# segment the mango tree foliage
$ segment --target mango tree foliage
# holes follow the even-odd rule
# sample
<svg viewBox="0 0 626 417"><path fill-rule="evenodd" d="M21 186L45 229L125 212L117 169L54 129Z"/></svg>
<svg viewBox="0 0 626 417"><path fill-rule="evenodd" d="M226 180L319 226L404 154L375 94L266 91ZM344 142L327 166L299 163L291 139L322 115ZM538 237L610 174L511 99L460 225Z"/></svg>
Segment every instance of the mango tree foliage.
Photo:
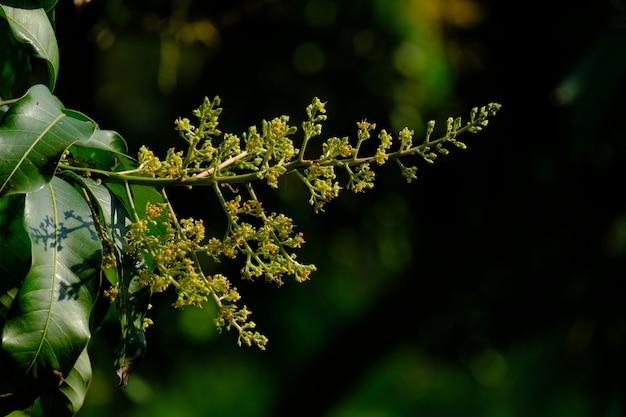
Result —
<svg viewBox="0 0 626 417"><path fill-rule="evenodd" d="M59 63L59 51L53 26L54 22L53 11L56 0L23 0L21 1L3 1L0 5L0 36L3 46L0 50L0 76L3 78L0 83L0 98L10 98L24 89L32 68L38 61L42 62L47 74L43 81L49 88L54 89L58 73Z"/></svg>
<svg viewBox="0 0 626 417"><path fill-rule="evenodd" d="M171 148L160 158L144 145L135 156L130 156L124 140L117 132L100 129L95 121L75 110L67 109L53 93L59 67L57 46L53 26L55 1L0 0L0 59L0 378L0 413L29 408L36 416L73 416L81 407L91 380L89 349L92 334L106 316L118 318L119 341L112 367L124 387L133 369L139 365L146 349L145 330L152 322L149 313L152 294L173 290L175 308L215 303L218 312L214 322L218 330L235 330L238 344L265 348L268 339L258 331L233 282L221 272L220 264L238 259L241 279L261 279L281 285L288 276L300 282L310 279L316 265L302 262L296 253L305 241L290 216L266 210L255 189L261 186L276 188L282 177L293 174L309 193L311 206L318 213L344 189L359 193L375 186L375 167L394 161L406 181L416 180L417 165L409 160L431 163L454 148L466 148L459 135L479 132L501 107L494 103L472 109L468 120L448 118L443 134L434 140L435 123L430 121L424 139L414 144L414 132L406 127L394 135L365 120L357 123L356 139L333 137L322 139L322 125L326 118L325 103L315 97L307 107L301 128L291 125L288 115L266 120L238 135L219 131L220 98L206 99L192 113L195 119L179 118L174 124L183 148ZM207 233L202 219L179 218L166 192L170 187L204 188L213 191L226 228ZM32 76L34 66L43 63L46 70L42 80ZM374 140L374 147L362 144ZM200 257L214 261L200 263Z"/></svg>

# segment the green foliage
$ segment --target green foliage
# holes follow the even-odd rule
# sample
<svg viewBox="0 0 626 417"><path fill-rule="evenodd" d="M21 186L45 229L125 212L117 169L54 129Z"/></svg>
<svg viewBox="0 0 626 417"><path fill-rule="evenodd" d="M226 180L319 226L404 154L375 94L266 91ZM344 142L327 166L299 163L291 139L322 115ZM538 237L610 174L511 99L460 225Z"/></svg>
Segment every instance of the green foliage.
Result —
<svg viewBox="0 0 626 417"><path fill-rule="evenodd" d="M281 285L288 276L299 282L308 280L316 265L300 262L295 252L305 241L288 215L266 210L256 191L258 187L276 188L284 175L295 175L309 192L309 202L316 213L345 189L359 193L374 186L374 168L394 160L407 182L415 179L419 159L431 164L452 147L465 148L458 135L479 132L501 107L495 103L472 109L469 119L448 118L443 136L432 140L435 124L429 121L424 140L414 144L414 132L405 127L396 137L366 120L357 123L356 142L347 137L321 139L326 105L316 97L306 108L300 141L293 140L299 132L286 115L262 122L239 135L219 131L220 98L206 99L193 113L195 121L179 117L174 126L185 145L181 151L172 146L162 158L142 146L136 158L129 155L124 140L116 132L100 130L95 122L81 113L65 108L52 93L58 71L58 51L52 23L54 2L0 2L0 7L0 38L4 44L0 87L2 118L0 125L0 313L2 340L0 352L0 410L3 414L31 406L35 415L74 415L81 407L90 381L89 340L109 309L113 309L119 322L119 342L114 365L122 386L126 385L130 372L139 364L146 350L145 329L153 323L149 315L151 295L172 289L177 297L172 306L180 308L214 302L218 311L215 323L218 330L237 330L239 345L254 345L264 350L268 339L257 331L234 283L220 271L220 263L239 259L241 279L260 278ZM225 229L207 234L202 220L179 217L166 192L170 187L207 188L213 191L224 215ZM46 76L41 78L32 64L43 60ZM418 162L407 164L415 156Z"/></svg>
<svg viewBox="0 0 626 417"><path fill-rule="evenodd" d="M12 97L23 92L26 87L26 82L30 76L42 77L41 81L53 89L57 78L59 63L59 52L53 25L53 7L57 1L45 1L28 1L16 2L8 1L0 3L0 36L4 45L0 54L2 82L0 86L0 97ZM37 60L43 60L46 75L37 74L34 70L32 75L30 70L38 64Z"/></svg>

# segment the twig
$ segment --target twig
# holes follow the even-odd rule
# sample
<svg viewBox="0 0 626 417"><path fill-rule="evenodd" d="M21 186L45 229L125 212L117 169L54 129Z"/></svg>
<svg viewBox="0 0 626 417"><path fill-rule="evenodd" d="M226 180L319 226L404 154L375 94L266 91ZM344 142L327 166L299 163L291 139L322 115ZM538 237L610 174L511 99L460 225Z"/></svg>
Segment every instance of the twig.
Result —
<svg viewBox="0 0 626 417"><path fill-rule="evenodd" d="M243 152L224 161L216 167L211 168L204 171L200 173L193 175L193 178L203 178L213 174L216 170L220 170L237 161L243 158L248 155L248 151L243 151Z"/></svg>

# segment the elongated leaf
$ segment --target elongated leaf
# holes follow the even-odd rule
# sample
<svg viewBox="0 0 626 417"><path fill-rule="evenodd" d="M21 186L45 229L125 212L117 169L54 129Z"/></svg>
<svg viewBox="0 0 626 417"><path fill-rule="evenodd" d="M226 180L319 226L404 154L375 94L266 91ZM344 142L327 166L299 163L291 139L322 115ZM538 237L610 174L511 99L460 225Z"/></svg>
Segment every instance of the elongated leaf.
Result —
<svg viewBox="0 0 626 417"><path fill-rule="evenodd" d="M115 367L121 386L126 387L130 374L143 358L147 346L143 324L148 310L151 295L150 290L139 282L139 274L140 270L147 268L146 261L142 260L137 260L122 251L121 267L120 271L118 294L115 304L120 326L120 339L115 354ZM135 207L135 212L139 218L145 218L146 202L159 203L164 201L160 193L153 188L145 186L129 186L130 196L123 184L107 184L107 188L123 202L126 207ZM127 169L131 168L131 161L122 159L121 163ZM160 233L156 229L154 233Z"/></svg>
<svg viewBox="0 0 626 417"><path fill-rule="evenodd" d="M104 227L108 237L113 243L119 254L124 252L125 241L124 238L128 230L127 226L131 221L127 209L120 199L103 184L91 180L84 183L96 199L100 208L103 219L105 223Z"/></svg>
<svg viewBox="0 0 626 417"><path fill-rule="evenodd" d="M110 130L104 130L96 129L88 140L77 141L70 149L73 157L78 163L94 168L106 170L112 170L117 166L123 163L126 165L134 161L125 154L128 150L126 142L117 132ZM83 113L69 109L63 109L63 112L68 116L74 119L86 122L90 122L97 126L95 121Z"/></svg>
<svg viewBox="0 0 626 417"><path fill-rule="evenodd" d="M4 2L0 4L0 18L5 18L8 22L12 33L14 37L26 50L30 56L44 60L48 68L47 86L52 90L54 90L58 73L59 65L59 52L55 33L53 27L47 14L47 10L43 8L34 8L14 7Z"/></svg>
<svg viewBox="0 0 626 417"><path fill-rule="evenodd" d="M125 254L124 256L122 272L120 279L118 296L116 300L116 308L120 324L120 339L115 354L115 367L120 386L126 387L130 374L143 359L147 346L143 324L148 310L151 296L149 288L143 285L139 281L138 271L146 267L144 262L138 262Z"/></svg>
<svg viewBox="0 0 626 417"><path fill-rule="evenodd" d="M146 204L149 203L155 204L164 202L163 196L153 187L141 185L129 185L132 201L132 205L136 210L138 217L142 219L146 217ZM127 207L131 207L131 202L124 185L115 183L108 183L107 187L122 200Z"/></svg>
<svg viewBox="0 0 626 417"><path fill-rule="evenodd" d="M24 225L24 195L13 195L0 200L0 316L0 329L4 323L4 319L30 266L30 241Z"/></svg>
<svg viewBox="0 0 626 417"><path fill-rule="evenodd" d="M119 165L122 160L129 158L123 153L127 151L127 145L123 138L116 132L108 130L102 130L96 129L88 141L77 141L70 149L73 158L78 162L90 167L105 170L112 170Z"/></svg>
<svg viewBox="0 0 626 417"><path fill-rule="evenodd" d="M26 194L25 219L32 244L32 266L9 311L2 334L2 347L10 356L24 375L31 374L40 379L49 378L50 374L67 376L90 338L89 317L99 290L97 269L101 266L101 244L95 231L90 209L80 193L63 180L55 176L50 183L38 192Z"/></svg>
<svg viewBox="0 0 626 417"><path fill-rule="evenodd" d="M122 201L103 184L92 179L79 176L73 173L63 174L86 190L88 194L89 201L94 207L98 214L98 218L100 222L101 241L103 241L103 246L104 252L110 256L108 261L111 265L103 266L105 275L112 285L117 284L121 273L125 242L124 238L128 230L127 226L131 221L127 210Z"/></svg>
<svg viewBox="0 0 626 417"><path fill-rule="evenodd" d="M67 115L62 110L61 105L45 86L36 85L19 101L13 105L2 120L0 126L0 196L35 191L44 186L53 176L61 156L70 145L77 141L88 141L97 127L93 122L80 120Z"/></svg>
<svg viewBox="0 0 626 417"><path fill-rule="evenodd" d="M91 364L87 348L85 348L79 357L71 371L64 380L59 388L51 391L42 395L34 408L33 413L33 417L71 417L75 415L83 405L92 376L92 371Z"/></svg>
<svg viewBox="0 0 626 417"><path fill-rule="evenodd" d="M14 195L0 199L0 329L2 328L9 309L30 266L30 241L24 226L24 195ZM27 407L36 396L32 389L23 389L28 382L23 380L11 362L7 354L0 349L0 415L5 415L14 410Z"/></svg>
<svg viewBox="0 0 626 417"><path fill-rule="evenodd" d="M96 200L104 225L103 229L106 234L106 238L115 246L116 271L104 271L110 281L118 285L118 294L115 305L120 325L120 339L116 350L115 365L116 373L120 380L120 385L125 387L131 372L141 361L145 353L147 345L143 323L148 311L151 294L149 288L141 284L139 280L139 271L146 268L146 263L127 254L124 249L127 226L131 221L126 208L119 197L104 185L92 180L79 177L72 175L76 181L82 184ZM152 198L154 202L162 201L162 196L152 189L154 193L148 193L145 187L133 188L144 198ZM115 282L109 277L115 274ZM141 200L145 208L145 200Z"/></svg>
<svg viewBox="0 0 626 417"><path fill-rule="evenodd" d="M124 153L128 151L126 142L124 140L117 132L109 130L96 130L91 137L86 143L82 142L77 142L76 145L92 149L99 149L115 153Z"/></svg>
<svg viewBox="0 0 626 417"><path fill-rule="evenodd" d="M119 290L118 296L115 304L120 324L120 339L116 351L115 368L120 380L120 385L126 386L130 372L136 367L144 356L147 345L143 325L148 310L150 299L150 290L139 282L139 271L146 267L144 262L138 261L124 251L124 239L130 219L126 209L119 197L102 184L90 179L68 174L73 180L83 186L96 201L103 223L103 230L106 234L105 239L113 244L116 254L116 271L108 271L115 275ZM145 198L152 198L159 201L163 198L156 192L150 193L141 186L138 191Z"/></svg>
<svg viewBox="0 0 626 417"><path fill-rule="evenodd" d="M31 69L29 57L25 50L18 45L14 38L7 20L0 17L0 37L3 41L0 51L0 100L5 99L11 99L22 95L27 87L27 82Z"/></svg>
<svg viewBox="0 0 626 417"><path fill-rule="evenodd" d="M13 411L26 409L34 402L39 395L39 391L37 381L31 377L24 377L18 378L15 370L12 366L10 359L6 353L0 350L0 416L5 416Z"/></svg>

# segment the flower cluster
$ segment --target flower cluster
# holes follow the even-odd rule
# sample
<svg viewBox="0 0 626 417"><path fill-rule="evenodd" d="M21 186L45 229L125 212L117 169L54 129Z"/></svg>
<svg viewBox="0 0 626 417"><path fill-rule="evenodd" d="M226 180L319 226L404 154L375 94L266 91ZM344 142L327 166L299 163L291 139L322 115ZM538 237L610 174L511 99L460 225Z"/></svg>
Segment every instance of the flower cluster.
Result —
<svg viewBox="0 0 626 417"><path fill-rule="evenodd" d="M285 165L294 159L298 151L289 136L296 132L296 127L288 125L289 120L289 116L281 116L268 121L263 121L261 127L261 134L257 133L257 127L252 127L244 138L246 145L246 150L253 164L253 169L257 171L256 177L264 180L273 188L277 188L278 184L278 179L287 172Z"/></svg>
<svg viewBox="0 0 626 417"><path fill-rule="evenodd" d="M136 171L153 178L180 178L184 176L183 163L182 152L177 152L172 148L168 150L165 159L162 160L155 156L153 152L145 146L143 146L139 149L138 158L139 166Z"/></svg>
<svg viewBox="0 0 626 417"><path fill-rule="evenodd" d="M309 190L310 194L309 203L313 206L316 213L322 210L323 206L332 199L338 196L341 188L338 181L336 180L335 167L331 165L323 165L318 162L311 162L308 168L304 169L303 173L298 172L297 175Z"/></svg>
<svg viewBox="0 0 626 417"><path fill-rule="evenodd" d="M256 327L256 323L247 319L251 313L245 305L241 308L237 309L234 304L222 304L220 300L217 305L221 307L218 317L213 321L219 333L224 329L228 331L235 327L238 332L238 345L241 346L243 344L250 346L253 344L265 351L265 346L268 341L267 337L257 331L253 331ZM217 287L228 286L229 284L228 280L221 275L217 275L209 280Z"/></svg>
<svg viewBox="0 0 626 417"><path fill-rule="evenodd" d="M151 292L163 292L171 286L175 288L177 299L172 306L179 308L190 306L200 306L212 298L217 303L219 313L215 321L218 330L235 328L239 333L238 342L249 345L253 343L263 349L267 340L263 335L252 331L256 326L254 322L247 320L251 312L244 306L239 308L236 304L241 298L237 290L224 275L218 274L207 276L203 273L197 257L198 253L204 252L216 257L222 253L214 246L214 238L205 244L205 229L202 221L189 218L178 221L170 205L166 203L146 203L145 219L139 219L130 225L126 240L126 250L129 255L142 260L149 267L138 270L141 284L150 288Z"/></svg>
<svg viewBox="0 0 626 417"><path fill-rule="evenodd" d="M179 223L167 204L161 203L153 204L148 202L145 211L146 217L131 224L126 238L127 242L126 251L134 257L146 260L149 268L140 270L140 282L155 292L164 292L170 285L175 286L178 296L175 307L180 308L192 305L198 306L207 301L211 290L206 278L202 274L194 255L199 251L205 232L202 220L184 219Z"/></svg>
<svg viewBox="0 0 626 417"><path fill-rule="evenodd" d="M314 158L309 157L311 140L321 135L323 122L327 119L325 105L316 97L306 109L307 119L302 123L303 139L298 149L291 138L298 130L289 124L289 117L281 116L251 127L239 136L217 130L220 109L218 97L211 100L206 99L193 114L198 120L195 126L187 117L175 120L176 129L189 146L184 152L170 149L162 161L145 147L140 148L137 169L116 174L146 177L171 180L165 185L211 186L226 216L226 232L222 235L205 237L203 222L192 219L177 219L164 191L165 203L147 204L144 217L131 224L127 238L127 250L131 255L142 259L148 267L140 272L141 283L157 293L173 286L177 293L176 307L197 306L213 298L219 310L215 323L219 330L235 328L239 333L239 344L265 346L267 339L256 331L247 308L237 306L240 296L237 290L225 276L219 273L203 274L197 254L204 254L218 263L226 259L242 259L240 272L243 280L261 277L280 286L287 275L300 282L307 280L315 269L314 265L300 263L294 251L304 243L302 233L296 232L292 219L281 213L267 212L256 195L252 185L260 180L275 189L284 175L294 173L310 192L309 201L315 212L322 211L325 204L338 196L344 187L354 192L361 192L374 186L375 174L371 167L393 161L397 163L404 178L409 182L417 178L417 166L404 165L409 156L416 156L428 163L433 163L437 157L448 153L447 144L463 149L466 145L457 138L464 132L474 133L480 131L501 106L494 103L472 110L469 121L464 124L460 117L447 119L443 136L431 140L435 127L435 121L428 122L424 141L414 144L414 131L404 128L394 137L384 129L375 135L376 124L364 120L357 123L356 144L347 137L331 137L321 143L321 152ZM362 145L373 137L377 139L373 153L367 154ZM344 173L348 177L345 186L341 186Z"/></svg>
<svg viewBox="0 0 626 417"><path fill-rule="evenodd" d="M282 285L284 275L292 276L299 282L305 281L315 269L314 265L303 264L297 261L297 256L291 250L301 247L304 242L303 233L295 233L292 219L280 213L267 213L253 191L252 187L248 184L247 189L251 198L243 202L241 194L236 194L233 199L226 200L222 191L218 189L217 192L228 220L227 234L221 239L211 238L206 246L206 253L218 261L220 256L234 258L241 254L246 260L241 270L242 278L247 279L252 279L256 277L264 277L266 281Z"/></svg>

